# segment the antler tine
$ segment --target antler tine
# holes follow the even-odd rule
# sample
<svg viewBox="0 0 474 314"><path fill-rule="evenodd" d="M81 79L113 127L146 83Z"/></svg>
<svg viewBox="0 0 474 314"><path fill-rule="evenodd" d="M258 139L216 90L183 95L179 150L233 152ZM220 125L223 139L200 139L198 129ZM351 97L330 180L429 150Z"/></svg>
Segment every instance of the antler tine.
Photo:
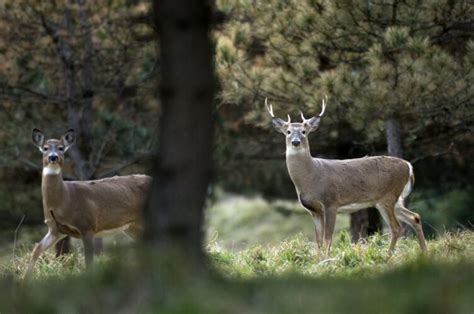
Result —
<svg viewBox="0 0 474 314"><path fill-rule="evenodd" d="M273 109L271 104L269 105L266 97L265 99L265 105L272 118L274 118L274 116Z"/></svg>
<svg viewBox="0 0 474 314"><path fill-rule="evenodd" d="M287 115L288 117L288 121L287 122L288 124L291 123L291 119L289 114Z"/></svg>
<svg viewBox="0 0 474 314"><path fill-rule="evenodd" d="M303 122L305 122L306 119L305 118L302 111L300 109L299 112L301 116Z"/></svg>
<svg viewBox="0 0 474 314"><path fill-rule="evenodd" d="M319 117L320 117L324 114L327 102L328 97L327 96L326 94L325 99L322 100L322 110L320 114L319 113Z"/></svg>

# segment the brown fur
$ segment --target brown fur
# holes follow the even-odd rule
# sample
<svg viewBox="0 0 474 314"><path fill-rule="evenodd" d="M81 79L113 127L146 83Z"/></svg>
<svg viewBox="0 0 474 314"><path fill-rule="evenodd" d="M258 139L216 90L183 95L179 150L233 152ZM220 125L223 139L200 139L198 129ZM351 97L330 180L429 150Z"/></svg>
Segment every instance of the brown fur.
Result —
<svg viewBox="0 0 474 314"><path fill-rule="evenodd" d="M289 174L294 184L300 202L310 213L313 217L316 234L316 241L319 248L324 243L327 255L330 249L337 212L352 212L375 205L389 226L391 233L389 252L393 251L396 243L402 232L401 222L408 224L415 230L421 249L426 252L426 245L419 215L408 210L404 205L404 200L410 192L414 182L414 178L411 165L407 161L393 157L381 156L342 160L334 160L311 158L307 135L318 129L321 116L324 112L325 104L323 101L323 109L320 115L306 120L302 114L303 123L296 123L286 122L274 116L272 106L267 104L267 108L272 118L273 126L286 137L286 162Z"/></svg>
<svg viewBox="0 0 474 314"><path fill-rule="evenodd" d="M87 267L92 263L93 255L93 237L103 232L121 229L134 238L140 237L142 229L142 212L152 181L151 177L144 175L117 176L98 180L84 181L63 181L62 170L64 163L64 154L74 142L75 138L74 132L70 130L63 135L60 140L52 139L45 141L42 132L36 129L33 132L33 141L43 154L43 170L42 185L43 207L45 222L48 227L48 233L35 247L27 270L25 274L25 278L30 274L38 257L47 249L66 236L81 238L84 244L84 252Z"/></svg>

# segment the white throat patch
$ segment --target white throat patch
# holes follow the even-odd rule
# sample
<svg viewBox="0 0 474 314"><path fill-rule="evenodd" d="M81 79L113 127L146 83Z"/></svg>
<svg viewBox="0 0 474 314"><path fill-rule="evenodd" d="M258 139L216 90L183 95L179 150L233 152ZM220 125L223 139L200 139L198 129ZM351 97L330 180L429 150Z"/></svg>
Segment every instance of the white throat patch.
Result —
<svg viewBox="0 0 474 314"><path fill-rule="evenodd" d="M294 155L303 153L306 151L302 148L295 148L291 146L290 146L286 148L286 155Z"/></svg>
<svg viewBox="0 0 474 314"><path fill-rule="evenodd" d="M59 166L53 165L49 165L43 168L43 170L42 175L44 176L53 175L57 175L61 173L61 168Z"/></svg>

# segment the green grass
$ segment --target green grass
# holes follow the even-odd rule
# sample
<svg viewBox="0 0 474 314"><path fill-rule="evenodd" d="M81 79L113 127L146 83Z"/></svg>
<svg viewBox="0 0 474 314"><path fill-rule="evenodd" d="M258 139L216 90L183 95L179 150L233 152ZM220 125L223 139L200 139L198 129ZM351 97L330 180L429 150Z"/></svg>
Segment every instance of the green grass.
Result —
<svg viewBox="0 0 474 314"><path fill-rule="evenodd" d="M328 258L320 257L315 247L312 220L296 202L273 201L267 202L259 197L245 198L226 195L209 207L206 217L207 236L206 247L210 269L214 270L211 276L189 275L187 256L172 259L167 252L156 252L153 259L139 258L143 253L121 236L109 238L106 244L107 252L96 259L92 270L85 271L80 242L76 242L74 254L56 258L51 250L39 259L31 281L22 285L20 280L26 268L34 241L38 241L45 230L28 231L20 229L15 247L12 241L0 251L0 313L157 313L417 313L474 313L474 231L446 232L428 241L428 254L422 255L416 241L411 237L402 237L392 258L387 257L388 236L378 234L356 244L351 243L347 232L348 218L342 215L334 239L331 254Z"/></svg>
<svg viewBox="0 0 474 314"><path fill-rule="evenodd" d="M422 256L416 239L403 237L397 244L396 251L389 259L387 252L388 244L388 236L378 234L356 244L351 244L349 234L343 230L335 237L330 256L326 258L320 257L314 243L307 241L303 235L299 234L274 246L255 246L249 249L233 252L220 246L216 243L209 244L209 253L217 268L228 277L243 278L255 278L261 276L271 276L297 273L303 275L313 277L339 277L343 278L362 277L373 277L381 275L392 270L404 267L404 265L426 260L435 263L453 264L474 261L474 233L469 231L453 233L447 233L439 239L428 241L429 254Z"/></svg>
<svg viewBox="0 0 474 314"><path fill-rule="evenodd" d="M300 233L307 239L314 239L314 227L312 219L309 213L301 207L299 203L295 201L288 201L278 200L270 202L258 196L252 197L247 197L223 194L218 201L207 208L206 213L206 233L208 242L218 242L219 245L232 250L240 250L257 245L276 245L291 236ZM349 228L349 216L342 214L337 217L335 232Z"/></svg>
<svg viewBox="0 0 474 314"><path fill-rule="evenodd" d="M255 246L239 251L235 251L219 246L218 242L208 243L209 264L220 275L187 277L186 263L181 259L174 259L164 264L159 261L142 263L137 257L137 251L125 248L113 250L100 258L91 271L84 271L82 255L77 253L56 260L50 253L41 258L32 281L23 286L19 285L19 279L26 266L29 251L25 247L19 249L15 262L2 263L0 270L0 289L5 292L0 295L0 313L63 313L102 312L148 313L159 312L170 313L332 313L344 312L359 313L471 313L474 309L474 232L464 231L455 233L448 233L437 239L428 241L428 255L421 255L416 241L411 238L402 238L392 258L387 258L387 236L377 235L357 244L350 244L347 232L342 232L336 236L330 258L321 260L318 256L313 243L300 233L275 245Z"/></svg>

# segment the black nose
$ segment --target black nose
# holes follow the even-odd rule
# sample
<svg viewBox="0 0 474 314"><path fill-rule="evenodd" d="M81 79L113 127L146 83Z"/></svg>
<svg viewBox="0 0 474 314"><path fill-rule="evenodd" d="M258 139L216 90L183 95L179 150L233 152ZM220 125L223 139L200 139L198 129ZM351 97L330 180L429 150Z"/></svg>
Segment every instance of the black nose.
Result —
<svg viewBox="0 0 474 314"><path fill-rule="evenodd" d="M299 141L301 140L293 139L295 140L291 140L293 141L291 142L293 146L297 147L298 146L299 146L301 142Z"/></svg>
<svg viewBox="0 0 474 314"><path fill-rule="evenodd" d="M56 155L52 155L48 156L49 163L50 162L54 162L58 161L58 156Z"/></svg>

